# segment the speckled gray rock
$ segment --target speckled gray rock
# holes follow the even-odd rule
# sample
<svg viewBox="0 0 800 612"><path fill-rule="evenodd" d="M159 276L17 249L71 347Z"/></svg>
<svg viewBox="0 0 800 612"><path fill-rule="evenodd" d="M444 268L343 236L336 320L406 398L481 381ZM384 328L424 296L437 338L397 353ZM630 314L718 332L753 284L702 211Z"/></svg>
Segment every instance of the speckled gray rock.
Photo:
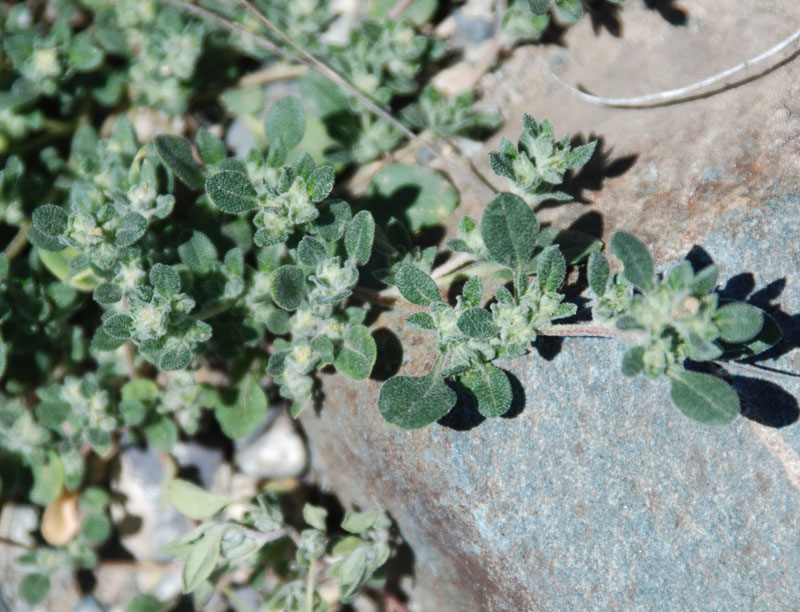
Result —
<svg viewBox="0 0 800 612"><path fill-rule="evenodd" d="M512 417L481 421L462 410L442 423L417 432L403 432L384 424L376 409L380 382L346 383L332 376L325 379L326 404L319 413L310 412L301 419L315 451L314 464L347 503L388 508L415 554L413 607L420 611L473 611L776 612L797 609L800 596L800 430L797 402L800 386L789 378L763 382L739 376L731 377L742 398L744 416L727 428L706 428L688 420L670 403L668 384L620 375L621 347L610 340L574 339L541 343L541 352L503 364L518 378L523 396ZM784 327L789 339L762 364L800 372L800 316L800 139L800 63L796 60L761 78L708 99L657 109L627 111L587 106L554 85L546 70L605 95L632 95L687 84L752 56L790 34L800 20L798 3L727 0L687 4L688 27L672 28L656 13L634 3L621 12L623 38L594 33L588 20L566 33L567 48L522 47L482 85L509 118L504 134L515 139L522 112L552 119L558 133L602 136L601 163L569 186L587 202L539 209L540 218L562 228L574 222L607 238L615 229L627 229L645 239L661 266L692 253L695 262L710 257L720 266L725 294L766 306ZM404 350L402 372L420 374L432 364L432 338L403 328L400 313L383 313L376 324L401 334ZM463 189L463 213L479 216L482 198ZM451 233L460 215L446 221ZM483 153L475 163L487 169Z"/></svg>

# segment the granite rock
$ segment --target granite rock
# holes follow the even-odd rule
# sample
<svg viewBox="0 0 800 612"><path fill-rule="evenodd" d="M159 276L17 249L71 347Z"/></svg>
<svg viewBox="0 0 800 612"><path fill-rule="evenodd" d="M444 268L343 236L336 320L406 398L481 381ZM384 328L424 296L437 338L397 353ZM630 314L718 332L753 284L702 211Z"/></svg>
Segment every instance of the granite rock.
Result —
<svg viewBox="0 0 800 612"><path fill-rule="evenodd" d="M461 407L440 424L408 433L385 424L376 409L381 380L356 383L326 376L324 408L301 417L314 452L313 465L347 504L367 508L382 506L390 512L414 553L413 608L420 611L739 611L776 612L795 609L800 598L800 469L799 380L765 373L766 381L736 374L730 378L742 398L743 416L726 428L708 428L689 421L670 403L668 383L620 375L621 345L600 338L541 342L530 356L501 364L519 380L517 402L508 418L485 420ZM622 228L642 237L661 267L688 256L699 265L712 259L720 268L723 294L766 307L782 325L787 339L759 362L769 368L800 372L800 248L800 103L800 61L789 62L763 76L713 96L659 108L626 110L589 106L556 85L549 72L603 95L634 95L685 85L754 56L793 32L800 19L800 5L787 1L724 0L690 4L685 26L676 27L642 5L628 3L619 14L621 39L585 20L564 34L565 46L520 47L481 85L509 120L502 133L515 140L523 112L550 118L559 133L602 139L595 162L564 186L580 200L569 205L542 205L536 213L557 228L573 225L604 238ZM432 365L432 337L402 327L402 313L382 313L375 324L402 336L402 373L420 374ZM478 216L486 199L463 184L461 213ZM490 176L484 152L496 147L496 138L474 160ZM450 236L462 215L456 213L444 223Z"/></svg>

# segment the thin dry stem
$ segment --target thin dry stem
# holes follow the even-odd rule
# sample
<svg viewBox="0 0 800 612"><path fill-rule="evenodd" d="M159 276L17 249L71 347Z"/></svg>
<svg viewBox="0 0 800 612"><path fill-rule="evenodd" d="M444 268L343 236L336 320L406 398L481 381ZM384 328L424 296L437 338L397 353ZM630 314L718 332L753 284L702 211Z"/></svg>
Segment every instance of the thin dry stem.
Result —
<svg viewBox="0 0 800 612"><path fill-rule="evenodd" d="M726 79L778 55L800 39L800 29L790 36L765 52L733 67L700 81L684 87L631 98L621 98L597 96L583 91L567 83L550 71L550 76L558 83L574 95L589 103L605 106L624 108L637 108L659 106L681 101L691 100L699 96L710 96L731 86L727 84L716 90L709 91L704 94L699 93L705 89L721 83Z"/></svg>
<svg viewBox="0 0 800 612"><path fill-rule="evenodd" d="M9 263L24 249L28 242L27 238L30 227L30 221L24 221L20 226L15 236L7 246L4 253Z"/></svg>

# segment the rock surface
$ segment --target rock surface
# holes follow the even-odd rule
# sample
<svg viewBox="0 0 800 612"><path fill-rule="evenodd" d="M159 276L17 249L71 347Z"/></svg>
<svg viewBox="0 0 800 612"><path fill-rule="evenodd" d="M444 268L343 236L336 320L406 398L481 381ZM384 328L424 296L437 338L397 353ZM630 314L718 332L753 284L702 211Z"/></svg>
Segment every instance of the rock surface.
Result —
<svg viewBox="0 0 800 612"><path fill-rule="evenodd" d="M519 379L520 399L512 417L481 421L463 410L424 431L404 432L386 425L376 410L380 381L349 383L333 376L325 379L326 405L301 419L316 453L314 463L341 497L354 506L388 508L415 554L413 606L420 611L748 611L773 612L796 609L800 594L800 427L797 423L799 383L781 378L762 382L739 376L731 378L743 400L743 417L729 427L713 429L691 423L670 404L668 384L620 375L621 346L606 340L571 339L564 342L541 342L539 353L503 364ZM633 3L618 13L621 39L587 20L565 33L565 47L520 47L497 72L481 81L489 101L506 110L505 136L517 138L522 112L551 119L558 133L602 138L600 161L566 186L587 203L540 207L539 216L559 228L575 223L606 238L621 228L642 237L662 265L692 253L696 261L710 256L719 265L726 295L755 302L774 314L789 338L761 364L799 372L800 222L800 59L790 62L760 78L711 97L661 108L625 110L589 106L553 83L548 69L603 96L635 95L685 85L758 54L790 34L800 21L800 6L790 1L721 0L686 4L685 26L671 26L660 14ZM432 338L423 332L402 330L403 373L421 374L432 364ZM486 198L463 189L461 213L478 216ZM375 327L401 330L403 317L396 312L381 315ZM673 4L662 14L680 23ZM475 162L490 175L483 151ZM461 214L446 221L451 236Z"/></svg>

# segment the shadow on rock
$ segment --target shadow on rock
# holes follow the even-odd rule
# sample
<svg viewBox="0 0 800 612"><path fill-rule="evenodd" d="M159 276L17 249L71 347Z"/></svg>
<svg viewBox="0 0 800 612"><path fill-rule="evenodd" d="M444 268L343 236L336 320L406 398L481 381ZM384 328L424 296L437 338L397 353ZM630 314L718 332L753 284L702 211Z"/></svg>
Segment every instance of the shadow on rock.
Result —
<svg viewBox="0 0 800 612"><path fill-rule="evenodd" d="M607 179L620 176L632 168L638 158L638 155L629 155L612 159L612 149L605 144L605 139L592 134L587 140L580 136L572 139L571 146L575 147L583 145L593 140L597 140L596 148L590 160L576 173L567 175L565 182L557 188L568 194L576 201L586 204L591 203L584 193L586 191L599 191ZM556 207L563 204L562 202L547 200L537 206L535 211Z"/></svg>
<svg viewBox="0 0 800 612"><path fill-rule="evenodd" d="M400 339L389 328L381 328L373 332L372 336L375 341L377 348L377 358L370 378L379 381L385 381L395 375L399 370L403 360L403 348Z"/></svg>
<svg viewBox="0 0 800 612"><path fill-rule="evenodd" d="M658 12L664 20L674 26L685 26L688 22L688 14L685 10L675 6L675 0L644 0L644 3L647 8Z"/></svg>
<svg viewBox="0 0 800 612"><path fill-rule="evenodd" d="M766 426L780 428L797 422L800 412L797 399L775 383L755 378L740 376L733 376L730 381L740 397L742 414L745 417Z"/></svg>

